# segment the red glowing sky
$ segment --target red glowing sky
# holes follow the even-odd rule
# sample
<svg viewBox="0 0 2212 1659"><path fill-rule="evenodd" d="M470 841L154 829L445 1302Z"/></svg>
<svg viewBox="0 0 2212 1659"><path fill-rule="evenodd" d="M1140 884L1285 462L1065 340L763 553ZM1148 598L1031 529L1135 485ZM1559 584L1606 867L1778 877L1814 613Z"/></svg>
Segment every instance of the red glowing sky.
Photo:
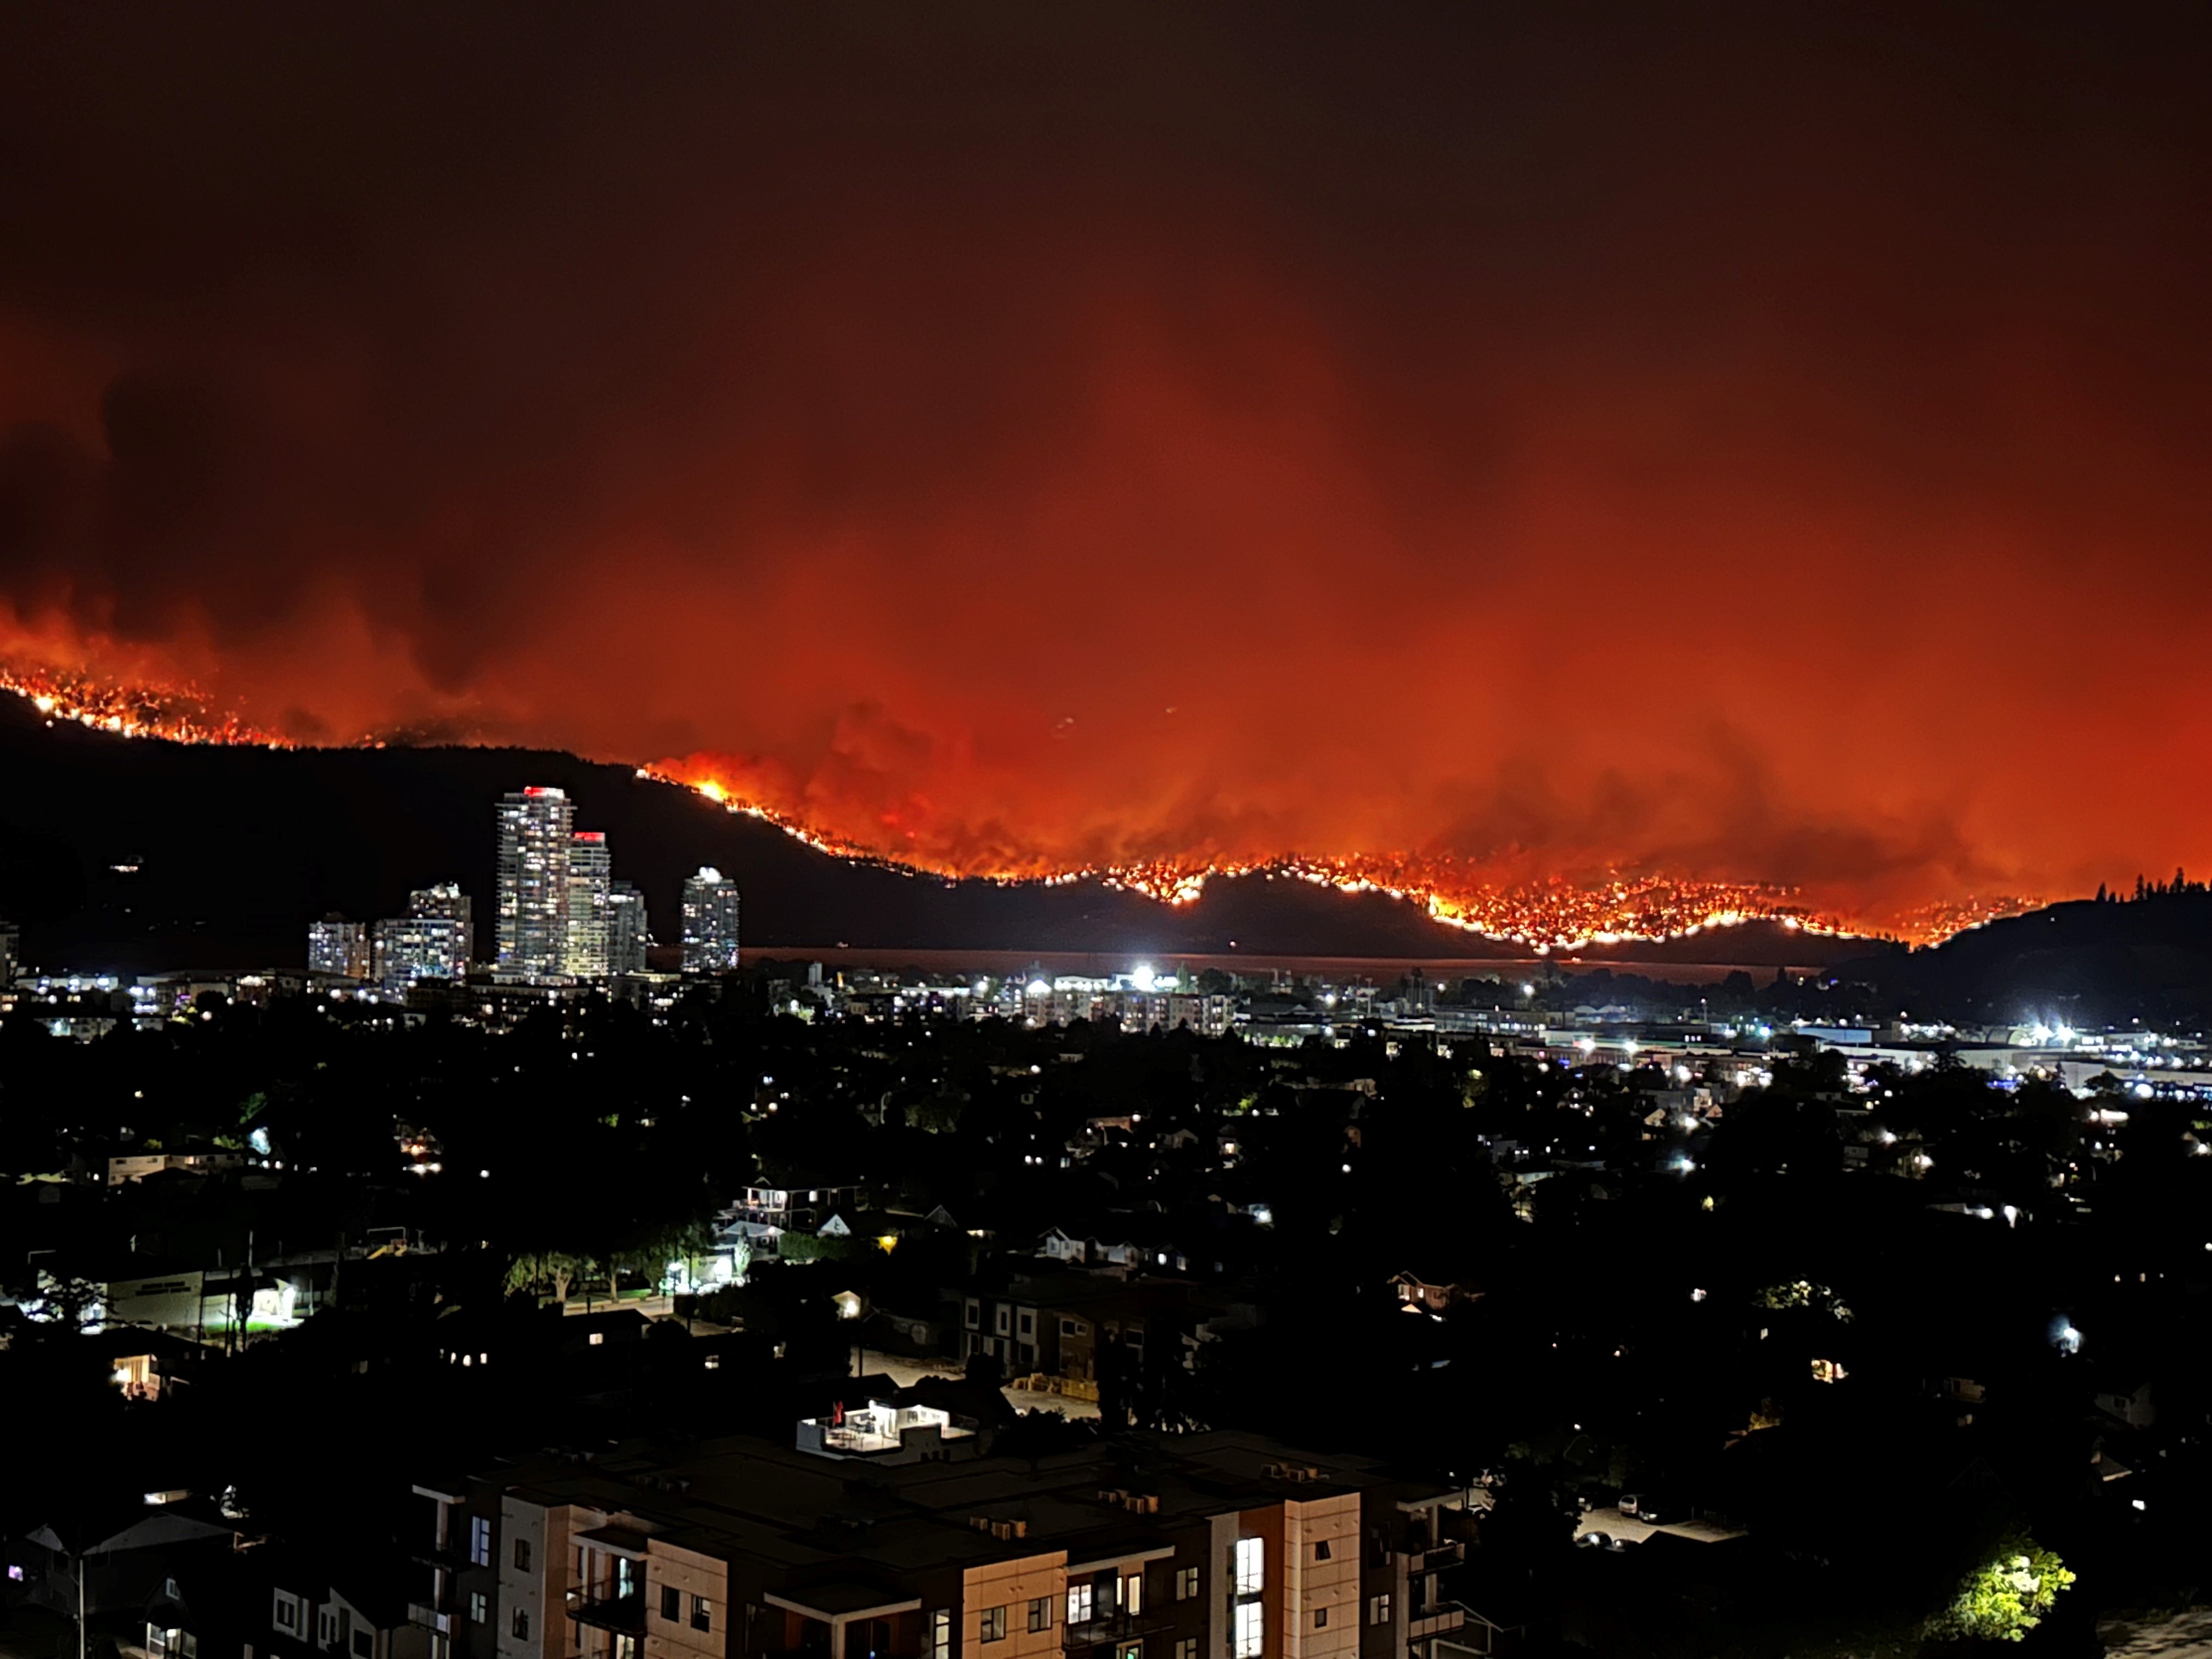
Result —
<svg viewBox="0 0 2212 1659"><path fill-rule="evenodd" d="M2066 17L2010 6L1368 12L1067 7L666 12L650 33L609 14L29 12L0 26L0 651L124 678L190 679L260 724L319 741L395 730L544 743L629 762L681 758L827 834L943 867L983 872L1300 854L1449 854L1511 878L1618 870L1790 884L1851 915L1990 890L2077 890L2212 854L2205 744L2212 364L2202 19L2182 10Z"/></svg>

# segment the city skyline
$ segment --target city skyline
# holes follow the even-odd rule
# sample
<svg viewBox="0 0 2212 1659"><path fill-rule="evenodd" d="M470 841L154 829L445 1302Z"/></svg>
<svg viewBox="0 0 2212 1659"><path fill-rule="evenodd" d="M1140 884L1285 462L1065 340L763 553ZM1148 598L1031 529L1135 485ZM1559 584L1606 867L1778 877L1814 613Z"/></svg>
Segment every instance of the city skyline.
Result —
<svg viewBox="0 0 2212 1659"><path fill-rule="evenodd" d="M574 805L562 788L534 785L507 792L496 804L495 940L489 965L495 976L526 984L592 983L647 973L653 943L646 899L633 883L615 878L608 833L574 828ZM307 965L311 974L403 991L422 981L459 983L476 964L473 898L449 879L410 892L406 915L364 923L332 912L307 927ZM738 968L738 884L703 867L684 884L681 967L687 975L728 972Z"/></svg>

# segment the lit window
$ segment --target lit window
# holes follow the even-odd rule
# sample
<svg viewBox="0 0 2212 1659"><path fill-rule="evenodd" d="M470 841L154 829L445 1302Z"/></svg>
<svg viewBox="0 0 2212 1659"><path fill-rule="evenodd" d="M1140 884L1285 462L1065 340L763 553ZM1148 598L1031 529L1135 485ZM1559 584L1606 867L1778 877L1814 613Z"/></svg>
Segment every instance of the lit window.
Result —
<svg viewBox="0 0 2212 1659"><path fill-rule="evenodd" d="M1196 1638L1182 1638L1176 1643L1175 1650L1175 1659L1197 1659L1198 1642Z"/></svg>
<svg viewBox="0 0 2212 1659"><path fill-rule="evenodd" d="M1239 1598L1261 1595L1264 1587L1264 1559L1262 1540L1257 1538L1245 1538L1236 1540L1233 1558L1235 1593Z"/></svg>
<svg viewBox="0 0 2212 1659"><path fill-rule="evenodd" d="M487 1596L480 1592L471 1592L470 1598L470 1615L471 1622L480 1624L487 1622L489 1615L489 1601Z"/></svg>
<svg viewBox="0 0 2212 1659"><path fill-rule="evenodd" d="M1139 1572L1133 1572L1121 1580L1121 1607L1124 1613L1130 1615L1139 1614L1143 1609L1144 1581Z"/></svg>
<svg viewBox="0 0 2212 1659"><path fill-rule="evenodd" d="M1067 1607L1067 1623L1072 1626L1090 1623L1093 1615L1094 1586L1086 1583L1069 1585L1066 1594Z"/></svg>
<svg viewBox="0 0 2212 1659"><path fill-rule="evenodd" d="M484 1566L491 1565L491 1525L488 1518L479 1516L470 1519L470 1534L469 1559L472 1565Z"/></svg>
<svg viewBox="0 0 2212 1659"><path fill-rule="evenodd" d="M1389 1593L1372 1595L1369 1601L1369 1624L1379 1626L1390 1623L1392 1619L1392 1597Z"/></svg>
<svg viewBox="0 0 2212 1659"><path fill-rule="evenodd" d="M931 1659L951 1659L951 1613L950 1609L936 1609L928 1616L931 1634L930 1649Z"/></svg>
<svg viewBox="0 0 2212 1659"><path fill-rule="evenodd" d="M1258 1601L1237 1603L1235 1613L1233 1659L1261 1659L1263 1650L1263 1607Z"/></svg>
<svg viewBox="0 0 2212 1659"><path fill-rule="evenodd" d="M1178 1569L1176 1577L1176 1598L1179 1601L1193 1599L1199 1594L1199 1569L1194 1565Z"/></svg>
<svg viewBox="0 0 2212 1659"><path fill-rule="evenodd" d="M982 1610L980 1618L981 1641L989 1643L1004 1639L1007 1632L1007 1608L1004 1605Z"/></svg>
<svg viewBox="0 0 2212 1659"><path fill-rule="evenodd" d="M605 1339L604 1332L592 1332L588 1334L588 1346L599 1346L603 1345Z"/></svg>

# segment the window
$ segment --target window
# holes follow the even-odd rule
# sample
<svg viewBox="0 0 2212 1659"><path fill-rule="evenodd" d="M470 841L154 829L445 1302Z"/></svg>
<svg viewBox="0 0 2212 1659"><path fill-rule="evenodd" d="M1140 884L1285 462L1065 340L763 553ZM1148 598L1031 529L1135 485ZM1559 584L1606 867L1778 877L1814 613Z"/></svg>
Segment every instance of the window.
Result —
<svg viewBox="0 0 2212 1659"><path fill-rule="evenodd" d="M274 1622L277 1628L298 1632L299 1628L299 1604L298 1600L280 1591L275 1595Z"/></svg>
<svg viewBox="0 0 2212 1659"><path fill-rule="evenodd" d="M491 1565L491 1525L488 1517L476 1516L470 1519L469 1560L473 1565L484 1566Z"/></svg>
<svg viewBox="0 0 2212 1659"><path fill-rule="evenodd" d="M1175 1659L1197 1659L1199 1644L1196 1638L1184 1638L1177 1641L1175 1649Z"/></svg>
<svg viewBox="0 0 2212 1659"><path fill-rule="evenodd" d="M1199 1593L1199 1569L1195 1566L1188 1566L1176 1570L1175 1595L1177 1601L1194 1599Z"/></svg>
<svg viewBox="0 0 2212 1659"><path fill-rule="evenodd" d="M1025 1337L1034 1334L1034 1314L1025 1311L1020 1315L1019 1321L1020 1334Z"/></svg>
<svg viewBox="0 0 2212 1659"><path fill-rule="evenodd" d="M1118 1659L1143 1659L1143 1645L1141 1642L1121 1644L1118 1650Z"/></svg>
<svg viewBox="0 0 2212 1659"><path fill-rule="evenodd" d="M1040 1632L1050 1629L1051 1597L1032 1599L1028 1604L1028 1630L1031 1632Z"/></svg>
<svg viewBox="0 0 2212 1659"><path fill-rule="evenodd" d="M1140 1571L1131 1573L1122 1578L1121 1586L1121 1601L1123 1612L1130 1615L1135 1615L1143 1612L1144 1583Z"/></svg>
<svg viewBox="0 0 2212 1659"><path fill-rule="evenodd" d="M518 1607L514 1610L511 1620L511 1633L515 1640L528 1640L530 1634L530 1620L527 1609Z"/></svg>
<svg viewBox="0 0 2212 1659"><path fill-rule="evenodd" d="M351 1649L356 1659L373 1659L374 1643L373 1632L367 1628L357 1628L353 1631L351 1638Z"/></svg>
<svg viewBox="0 0 2212 1659"><path fill-rule="evenodd" d="M331 1612L324 1612L318 1617L319 1644L327 1647L337 1640L337 1615Z"/></svg>
<svg viewBox="0 0 2212 1659"><path fill-rule="evenodd" d="M659 1590L659 1617L672 1623L681 1618L681 1592L672 1586L662 1586Z"/></svg>
<svg viewBox="0 0 2212 1659"><path fill-rule="evenodd" d="M1262 1540L1256 1537L1236 1540L1233 1554L1234 1593L1239 1598L1261 1595L1264 1587L1264 1559Z"/></svg>
<svg viewBox="0 0 2212 1659"><path fill-rule="evenodd" d="M592 1332L588 1334L587 1340L587 1346L603 1346L605 1340L605 1334L601 1332Z"/></svg>
<svg viewBox="0 0 2212 1659"><path fill-rule="evenodd" d="M1316 1541L1315 1547L1315 1558L1316 1561L1326 1561L1331 1559L1331 1546L1327 1540Z"/></svg>
<svg viewBox="0 0 2212 1659"><path fill-rule="evenodd" d="M1233 1659L1261 1659L1263 1649L1263 1606L1257 1600L1237 1604L1235 1607Z"/></svg>
<svg viewBox="0 0 2212 1659"><path fill-rule="evenodd" d="M489 1620L489 1600L483 1592L471 1592L470 1595L470 1616L471 1623L483 1624Z"/></svg>
<svg viewBox="0 0 2212 1659"><path fill-rule="evenodd" d="M1376 1626L1386 1625L1392 1621L1392 1595L1387 1593L1372 1595L1368 1603L1368 1623Z"/></svg>
<svg viewBox="0 0 2212 1659"><path fill-rule="evenodd" d="M1000 1307L996 1311L995 1328L1000 1334L1006 1334L1010 1328L1010 1311L1007 1308Z"/></svg>
<svg viewBox="0 0 2212 1659"><path fill-rule="evenodd" d="M530 1540L518 1537L514 1543L513 1556L514 1570L527 1572L531 1568L532 1552Z"/></svg>
<svg viewBox="0 0 2212 1659"><path fill-rule="evenodd" d="M1004 1639L1007 1632L1007 1608L1004 1605L982 1610L980 1618L981 1641L989 1643Z"/></svg>
<svg viewBox="0 0 2212 1659"><path fill-rule="evenodd" d="M1316 1629L1326 1628L1328 1623L1328 1608L1324 1607L1316 1608L1314 1612L1313 1625Z"/></svg>
<svg viewBox="0 0 2212 1659"><path fill-rule="evenodd" d="M930 1659L951 1659L951 1613L950 1609L937 1609L929 1613L930 1646Z"/></svg>
<svg viewBox="0 0 2212 1659"><path fill-rule="evenodd" d="M1081 1328L1075 1320L1063 1319L1060 1322L1060 1334L1066 1337L1076 1337L1081 1335Z"/></svg>
<svg viewBox="0 0 2212 1659"><path fill-rule="evenodd" d="M1072 1626L1090 1623L1093 1617L1094 1588L1091 1583L1069 1585L1066 1592L1067 1611L1066 1622Z"/></svg>
<svg viewBox="0 0 2212 1659"><path fill-rule="evenodd" d="M967 1328L973 1330L980 1328L980 1309L978 1304L971 1298L965 1305L965 1323Z"/></svg>
<svg viewBox="0 0 2212 1659"><path fill-rule="evenodd" d="M706 1598L694 1595L690 1601L690 1627L696 1631L704 1632L711 1631L711 1618L709 1604Z"/></svg>

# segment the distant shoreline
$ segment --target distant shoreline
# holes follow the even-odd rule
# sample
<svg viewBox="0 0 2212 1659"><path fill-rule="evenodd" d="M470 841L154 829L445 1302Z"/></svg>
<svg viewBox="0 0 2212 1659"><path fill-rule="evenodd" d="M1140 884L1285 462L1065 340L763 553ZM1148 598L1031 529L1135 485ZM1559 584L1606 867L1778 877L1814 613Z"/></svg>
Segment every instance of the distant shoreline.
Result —
<svg viewBox="0 0 2212 1659"><path fill-rule="evenodd" d="M827 967L979 973L1001 977L1039 967L1060 974L1104 976L1129 972L1141 963L1163 971L1187 964L1196 969L1217 969L1247 975L1279 970L1308 976L1395 981L1418 969L1425 977L1442 981L1466 978L1532 976L1556 968L1576 975L1601 969L1687 984L1717 984L1733 972L1748 973L1758 984L1771 982L1778 963L1639 961L1613 957L1582 958L1560 955L1509 957L1340 957L1279 953L1228 953L1088 951L783 945L747 947L747 962L819 963ZM1819 964L1790 964L1779 969L1790 975L1813 976L1825 971Z"/></svg>

